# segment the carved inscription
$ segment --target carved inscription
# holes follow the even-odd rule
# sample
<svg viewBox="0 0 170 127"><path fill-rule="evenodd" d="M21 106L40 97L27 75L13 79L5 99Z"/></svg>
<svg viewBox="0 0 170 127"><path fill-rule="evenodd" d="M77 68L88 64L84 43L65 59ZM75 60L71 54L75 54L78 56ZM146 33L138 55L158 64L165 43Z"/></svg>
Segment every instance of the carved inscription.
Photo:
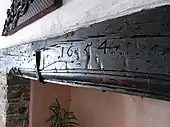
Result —
<svg viewBox="0 0 170 127"><path fill-rule="evenodd" d="M122 70L131 71L150 72L155 73L159 72L160 74L163 70L167 70L168 73L170 69L166 69L166 61L170 62L164 59L169 59L170 51L167 43L160 43L160 40L156 40L154 41L158 44L152 43L144 43L143 39L138 39L138 41L137 41L130 39L115 39L107 38L109 39L102 38L100 39L94 39L86 41L76 42L69 43L71 42L60 43L55 46L47 48L42 52L45 60L43 68L43 70L56 69L82 69L113 70ZM154 68L158 68L155 72ZM158 55L160 56L158 60ZM143 68L139 67L142 66Z"/></svg>

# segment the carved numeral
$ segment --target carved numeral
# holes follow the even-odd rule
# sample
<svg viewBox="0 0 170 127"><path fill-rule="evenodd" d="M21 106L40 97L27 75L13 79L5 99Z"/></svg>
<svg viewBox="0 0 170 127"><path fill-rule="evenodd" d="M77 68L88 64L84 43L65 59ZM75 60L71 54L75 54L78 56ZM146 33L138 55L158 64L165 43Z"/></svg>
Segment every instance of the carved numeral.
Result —
<svg viewBox="0 0 170 127"><path fill-rule="evenodd" d="M107 40L106 40L102 42L100 46L99 44L99 47L96 49L101 49L105 52L103 53L106 54L107 48Z"/></svg>
<svg viewBox="0 0 170 127"><path fill-rule="evenodd" d="M61 54L61 59L63 57L64 53L64 47L62 47Z"/></svg>
<svg viewBox="0 0 170 127"><path fill-rule="evenodd" d="M67 54L70 58L73 54L73 52L72 47L73 47L75 46L70 46L67 51Z"/></svg>

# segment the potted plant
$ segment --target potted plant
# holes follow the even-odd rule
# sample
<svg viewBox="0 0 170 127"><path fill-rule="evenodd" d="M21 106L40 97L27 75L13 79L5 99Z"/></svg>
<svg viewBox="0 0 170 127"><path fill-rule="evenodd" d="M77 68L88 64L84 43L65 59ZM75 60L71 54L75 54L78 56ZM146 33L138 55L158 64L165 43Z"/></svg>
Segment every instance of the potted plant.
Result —
<svg viewBox="0 0 170 127"><path fill-rule="evenodd" d="M59 103L58 99L56 99L56 103L51 104L49 108L51 113L51 115L47 121L49 124L50 122L50 127L76 127L80 125L76 122L78 121L73 112L70 112L61 107Z"/></svg>

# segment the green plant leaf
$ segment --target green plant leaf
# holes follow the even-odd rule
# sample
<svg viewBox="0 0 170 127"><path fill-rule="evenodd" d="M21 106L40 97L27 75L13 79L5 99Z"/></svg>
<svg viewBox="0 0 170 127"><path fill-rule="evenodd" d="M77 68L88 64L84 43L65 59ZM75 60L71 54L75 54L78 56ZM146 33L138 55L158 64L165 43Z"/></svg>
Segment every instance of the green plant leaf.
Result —
<svg viewBox="0 0 170 127"><path fill-rule="evenodd" d="M79 124L75 122L69 122L66 124L73 125L79 126Z"/></svg>
<svg viewBox="0 0 170 127"><path fill-rule="evenodd" d="M56 101L59 108L61 109L60 104L57 98L56 97Z"/></svg>
<svg viewBox="0 0 170 127"><path fill-rule="evenodd" d="M49 109L52 115L47 120L47 122L50 122L51 127L75 127L80 125L77 123L77 119L74 114L73 112L70 112L61 107L59 103L58 99L56 99L56 103L51 104L49 107Z"/></svg>

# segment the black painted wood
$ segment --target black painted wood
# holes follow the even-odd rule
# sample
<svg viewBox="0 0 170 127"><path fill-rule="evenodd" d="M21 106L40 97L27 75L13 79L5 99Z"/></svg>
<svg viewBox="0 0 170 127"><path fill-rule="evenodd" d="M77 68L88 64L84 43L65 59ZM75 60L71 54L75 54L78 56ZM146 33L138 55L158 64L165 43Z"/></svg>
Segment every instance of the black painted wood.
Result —
<svg viewBox="0 0 170 127"><path fill-rule="evenodd" d="M10 9L7 10L7 18L5 21L4 28L2 32L2 36L7 36L12 34L16 32L22 28L26 26L44 16L49 13L58 8L62 5L62 0L12 0L12 5L11 3Z"/></svg>
<svg viewBox="0 0 170 127"><path fill-rule="evenodd" d="M147 10L115 19L109 20L94 24L86 28L83 28L66 34L62 36L47 39L43 41L32 42L27 44L20 45L1 50L0 51L1 56L0 61L0 69L3 70L8 67L11 71L10 72L16 75L29 78L37 79L37 75L42 76L45 81L51 82L55 82L67 85L76 86L95 88L98 88L104 91L111 91L130 94L166 100L170 100L170 14L170 6L163 6L148 10ZM37 59L40 59L40 65L37 70L36 63ZM36 59L36 51L40 52L40 57Z"/></svg>

